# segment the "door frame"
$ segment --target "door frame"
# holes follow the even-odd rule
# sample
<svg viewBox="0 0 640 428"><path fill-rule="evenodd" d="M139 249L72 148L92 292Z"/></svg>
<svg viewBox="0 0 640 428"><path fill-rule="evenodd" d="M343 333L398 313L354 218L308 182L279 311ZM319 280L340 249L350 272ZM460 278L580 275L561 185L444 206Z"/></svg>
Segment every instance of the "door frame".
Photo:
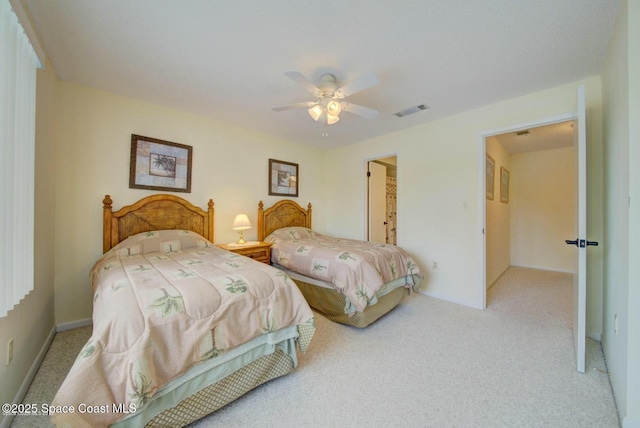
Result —
<svg viewBox="0 0 640 428"><path fill-rule="evenodd" d="M367 176L368 168L368 162L374 161L389 157L395 157L398 164L400 156L398 152L390 152L392 153L383 154L365 158L363 158L363 178L364 176L363 185L363 196L364 194L363 203L363 228L362 232L363 240L366 241L368 240L369 221L369 200L368 191L369 181ZM399 170L399 165L397 165L397 166Z"/></svg>
<svg viewBox="0 0 640 428"><path fill-rule="evenodd" d="M479 219L479 230L481 237L479 241L481 258L478 263L480 264L478 271L482 274L478 282L478 288L476 296L477 302L476 306L484 310L487 304L486 281L486 200L485 194L486 184L485 162L486 154L486 138L497 135L548 125L576 120L579 117L576 111L570 112L508 126L484 131L480 132L479 136L478 153L478 193Z"/></svg>

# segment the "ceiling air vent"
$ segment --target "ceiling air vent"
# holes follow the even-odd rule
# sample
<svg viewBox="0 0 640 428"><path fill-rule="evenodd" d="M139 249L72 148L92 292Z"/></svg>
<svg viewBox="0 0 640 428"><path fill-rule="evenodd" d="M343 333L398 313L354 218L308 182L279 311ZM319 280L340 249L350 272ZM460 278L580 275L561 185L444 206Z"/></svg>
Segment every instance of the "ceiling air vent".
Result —
<svg viewBox="0 0 640 428"><path fill-rule="evenodd" d="M393 114L400 118L408 115L416 113L420 111L426 110L431 108L426 104L422 104L420 105L408 108L402 111Z"/></svg>

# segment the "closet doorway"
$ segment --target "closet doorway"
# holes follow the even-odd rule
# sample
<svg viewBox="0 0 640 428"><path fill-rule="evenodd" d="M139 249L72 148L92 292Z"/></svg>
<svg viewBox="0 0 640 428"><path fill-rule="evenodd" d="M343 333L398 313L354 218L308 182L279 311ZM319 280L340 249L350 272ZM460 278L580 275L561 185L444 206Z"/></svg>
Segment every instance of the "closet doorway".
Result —
<svg viewBox="0 0 640 428"><path fill-rule="evenodd" d="M372 242L385 243L397 245L397 156L394 155L366 161L367 184L366 189L366 224L366 240Z"/></svg>

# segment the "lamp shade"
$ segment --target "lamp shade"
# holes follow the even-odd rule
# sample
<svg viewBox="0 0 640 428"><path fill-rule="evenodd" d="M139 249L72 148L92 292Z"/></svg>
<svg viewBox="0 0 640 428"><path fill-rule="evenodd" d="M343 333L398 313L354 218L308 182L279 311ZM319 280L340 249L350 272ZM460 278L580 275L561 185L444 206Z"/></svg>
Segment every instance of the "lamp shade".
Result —
<svg viewBox="0 0 640 428"><path fill-rule="evenodd" d="M316 104L316 105L309 109L308 112L312 118L316 121L318 121L323 112L323 108L319 105Z"/></svg>
<svg viewBox="0 0 640 428"><path fill-rule="evenodd" d="M333 116L338 116L342 110L340 102L334 100L330 100L332 101L328 102L326 107L327 109L327 114Z"/></svg>
<svg viewBox="0 0 640 428"><path fill-rule="evenodd" d="M339 116L335 115L327 114L327 124L331 125L339 121Z"/></svg>
<svg viewBox="0 0 640 428"><path fill-rule="evenodd" d="M249 229L252 227L248 217L246 214L238 214L235 218L232 227L233 230L244 230Z"/></svg>

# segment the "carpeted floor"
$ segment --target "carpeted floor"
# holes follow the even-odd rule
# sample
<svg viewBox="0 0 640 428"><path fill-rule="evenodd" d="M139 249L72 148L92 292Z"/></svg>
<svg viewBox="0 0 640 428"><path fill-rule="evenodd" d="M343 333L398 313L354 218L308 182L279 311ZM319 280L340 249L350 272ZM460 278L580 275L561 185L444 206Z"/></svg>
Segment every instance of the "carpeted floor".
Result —
<svg viewBox="0 0 640 428"><path fill-rule="evenodd" d="M417 294L408 297L394 310L364 330L336 324L318 316L316 334L306 354L299 356L300 364L293 373L265 384L210 416L192 424L192 428L217 427L374 427L620 427L600 344L589 339L587 345L587 373L576 373L572 334L572 276L567 274L511 267L489 291L487 311L480 311ZM90 332L90 327L61 333L57 335L25 399L25 403L49 403ZM49 420L32 417L16 417L12 427L50 427Z"/></svg>

